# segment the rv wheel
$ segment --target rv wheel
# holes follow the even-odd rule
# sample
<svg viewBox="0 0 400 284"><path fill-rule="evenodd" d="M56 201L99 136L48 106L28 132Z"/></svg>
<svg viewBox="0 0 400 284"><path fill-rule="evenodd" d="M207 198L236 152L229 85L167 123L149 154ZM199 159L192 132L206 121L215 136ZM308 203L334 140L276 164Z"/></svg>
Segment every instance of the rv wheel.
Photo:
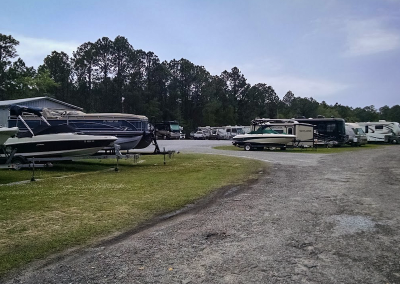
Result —
<svg viewBox="0 0 400 284"><path fill-rule="evenodd" d="M246 151L250 151L252 149L250 144L248 142L246 145L245 143L244 150Z"/></svg>

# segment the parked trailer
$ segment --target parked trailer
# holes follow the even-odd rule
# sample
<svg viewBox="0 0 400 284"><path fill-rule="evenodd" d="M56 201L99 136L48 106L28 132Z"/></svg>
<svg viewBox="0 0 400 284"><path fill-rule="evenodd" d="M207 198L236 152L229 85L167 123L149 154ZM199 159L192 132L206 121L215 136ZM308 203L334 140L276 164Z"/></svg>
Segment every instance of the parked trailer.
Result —
<svg viewBox="0 0 400 284"><path fill-rule="evenodd" d="M366 134L368 142L380 142L393 143L395 144L400 142L400 126L398 122L388 122L384 120L380 120L377 122L357 122L363 129Z"/></svg>

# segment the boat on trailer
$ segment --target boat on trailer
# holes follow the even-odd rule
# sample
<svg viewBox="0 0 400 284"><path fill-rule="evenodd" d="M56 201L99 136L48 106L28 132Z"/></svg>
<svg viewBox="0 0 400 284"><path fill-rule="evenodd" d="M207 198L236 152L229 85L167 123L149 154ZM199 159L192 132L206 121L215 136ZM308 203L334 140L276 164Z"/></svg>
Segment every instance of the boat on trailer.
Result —
<svg viewBox="0 0 400 284"><path fill-rule="evenodd" d="M147 116L121 113L87 113L80 111L43 108L37 109L51 126L64 125L68 125L85 134L91 135L112 136L117 136L116 144L120 145L120 150L141 149L148 147L152 141L152 132L149 128ZM25 112L22 116L25 122L30 128L34 128L40 125L46 124L36 116ZM27 131L26 125L21 122L16 116L10 113L9 126L18 126L21 132Z"/></svg>
<svg viewBox="0 0 400 284"><path fill-rule="evenodd" d="M262 125L256 130L251 131L246 134L237 135L233 137L233 145L240 147L242 147L247 151L254 149L260 149L274 147L282 148L286 148L286 145L292 142L296 139L296 135L287 134L283 133L279 133L271 128L269 125Z"/></svg>
<svg viewBox="0 0 400 284"><path fill-rule="evenodd" d="M17 116L27 128L28 132L18 132L17 137L8 138L4 144L2 157L7 156L7 153L16 152L19 157L29 158L52 157L66 157L89 156L94 154L105 147L112 146L118 137L104 135L100 136L96 135L90 135L79 133L69 125L63 125L51 126L42 115L39 109L14 105L10 107L10 113ZM45 124L37 127L33 129L29 127L21 116L22 112L28 112L37 115Z"/></svg>

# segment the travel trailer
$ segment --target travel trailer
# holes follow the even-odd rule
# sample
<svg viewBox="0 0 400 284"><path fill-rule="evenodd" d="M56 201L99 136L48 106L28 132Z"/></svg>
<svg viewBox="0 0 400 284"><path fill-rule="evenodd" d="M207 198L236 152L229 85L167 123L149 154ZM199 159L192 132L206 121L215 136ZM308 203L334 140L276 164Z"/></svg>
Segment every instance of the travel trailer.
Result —
<svg viewBox="0 0 400 284"><path fill-rule="evenodd" d="M345 123L346 134L348 137L347 145L348 144L352 146L358 146L365 145L367 142L367 136L360 125L356 123Z"/></svg>
<svg viewBox="0 0 400 284"><path fill-rule="evenodd" d="M380 120L377 122L357 122L363 129L367 136L368 142L379 142L394 143L399 143L400 139L400 127L398 122L388 122L384 120Z"/></svg>

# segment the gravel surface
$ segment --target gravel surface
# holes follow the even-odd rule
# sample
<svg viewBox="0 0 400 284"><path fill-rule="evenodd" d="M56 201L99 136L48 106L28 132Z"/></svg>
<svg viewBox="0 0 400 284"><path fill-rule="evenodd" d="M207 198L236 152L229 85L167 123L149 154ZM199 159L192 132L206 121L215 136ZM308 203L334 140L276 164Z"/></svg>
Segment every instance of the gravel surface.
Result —
<svg viewBox="0 0 400 284"><path fill-rule="evenodd" d="M400 172L399 164L400 146L390 146L340 154L292 154L287 152L273 153L266 151L221 151L210 149L211 144L230 144L226 141L176 142L164 141L160 146L184 152L195 152L241 156L269 161L271 165L268 172L260 173L260 179L254 184L240 187L224 188L204 202L189 207L178 214L162 219L154 225L93 246L33 264L2 283L400 283L400 194L399 190Z"/></svg>

